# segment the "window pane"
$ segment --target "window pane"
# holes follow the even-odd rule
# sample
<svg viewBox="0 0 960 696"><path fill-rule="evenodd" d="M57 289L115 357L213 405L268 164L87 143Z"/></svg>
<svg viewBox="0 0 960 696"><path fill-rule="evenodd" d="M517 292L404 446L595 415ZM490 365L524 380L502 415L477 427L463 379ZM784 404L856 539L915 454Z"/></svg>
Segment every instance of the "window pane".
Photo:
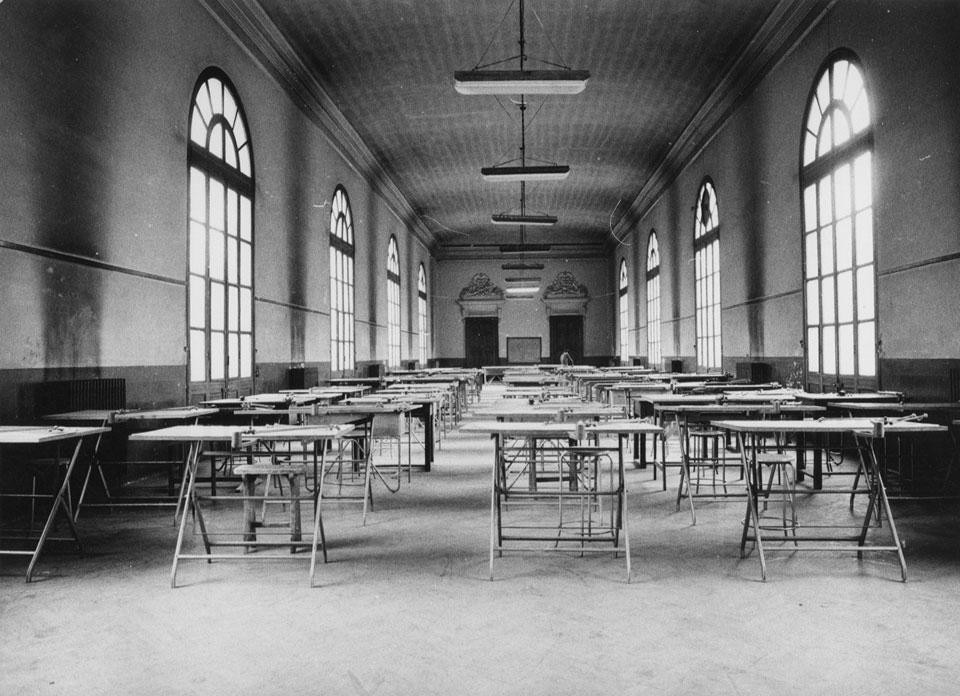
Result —
<svg viewBox="0 0 960 696"><path fill-rule="evenodd" d="M822 359L823 365L822 373L829 374L836 374L836 365L835 326L824 326L822 335L823 347Z"/></svg>
<svg viewBox="0 0 960 696"><path fill-rule="evenodd" d="M842 113L835 111L833 117L833 124L834 128L833 139L835 145L838 146L846 142L850 136L850 126L846 118Z"/></svg>
<svg viewBox="0 0 960 696"><path fill-rule="evenodd" d="M229 375L232 379L240 376L239 336L235 332L228 334L228 355Z"/></svg>
<svg viewBox="0 0 960 696"><path fill-rule="evenodd" d="M210 284L210 325L213 330L223 330L225 327L225 293L223 284L214 282Z"/></svg>
<svg viewBox="0 0 960 696"><path fill-rule="evenodd" d="M823 324L829 324L834 323L835 319L834 276L830 276L822 279L821 284L822 310L821 314Z"/></svg>
<svg viewBox="0 0 960 696"><path fill-rule="evenodd" d="M820 314L819 309L820 305L819 290L819 281L815 279L806 283L807 296L806 301L808 314L807 319L807 323L811 325L819 324L820 320Z"/></svg>
<svg viewBox="0 0 960 696"><path fill-rule="evenodd" d="M239 291L237 287L233 286L228 286L228 328L231 332L239 330L240 313L239 302Z"/></svg>
<svg viewBox="0 0 960 696"><path fill-rule="evenodd" d="M223 379L225 375L224 334L220 332L211 332L210 337L210 378L213 380Z"/></svg>
<svg viewBox="0 0 960 696"><path fill-rule="evenodd" d="M206 377L206 351L205 332L202 330L190 330L190 381L195 382L205 381Z"/></svg>
<svg viewBox="0 0 960 696"><path fill-rule="evenodd" d="M831 194L831 177L828 175L821 180L819 184L819 216L820 224L823 225L832 222L833 218Z"/></svg>
<svg viewBox="0 0 960 696"><path fill-rule="evenodd" d="M206 309L205 282L203 276L190 275L189 280L189 325L194 328L204 328L206 324L205 307Z"/></svg>
<svg viewBox="0 0 960 696"><path fill-rule="evenodd" d="M240 266L239 281L241 285L248 286L252 286L252 245L243 241L240 245Z"/></svg>
<svg viewBox="0 0 960 696"><path fill-rule="evenodd" d="M205 222L206 218L206 177L197 168L191 168L190 173L190 217L200 222Z"/></svg>
<svg viewBox="0 0 960 696"><path fill-rule="evenodd" d="M239 167L241 172L249 176L251 175L251 165L249 147L245 146L239 150Z"/></svg>
<svg viewBox="0 0 960 696"><path fill-rule="evenodd" d="M240 320L240 330L245 332L252 331L252 294L251 290L242 287L240 290L239 312Z"/></svg>
<svg viewBox="0 0 960 696"><path fill-rule="evenodd" d="M239 214L238 205L238 195L235 190L227 188L227 231L229 235L236 236L238 233L238 218Z"/></svg>
<svg viewBox="0 0 960 696"><path fill-rule="evenodd" d="M864 376L876 376L876 370L875 325L873 321L860 324L858 328L858 353L859 373Z"/></svg>
<svg viewBox="0 0 960 696"><path fill-rule="evenodd" d="M819 359L819 328L815 327L810 327L807 331L808 370L818 372L820 368Z"/></svg>
<svg viewBox="0 0 960 696"><path fill-rule="evenodd" d="M204 123L199 109L194 108L192 114L190 132L190 139L198 145L205 146L206 140L206 124Z"/></svg>
<svg viewBox="0 0 960 696"><path fill-rule="evenodd" d="M850 214L851 199L850 165L844 164L836 169L833 176L834 180L835 202L836 215L838 219Z"/></svg>
<svg viewBox="0 0 960 696"><path fill-rule="evenodd" d="M226 244L227 242L227 281L234 284L238 283L238 264L239 260L238 241L236 237L227 237Z"/></svg>
<svg viewBox="0 0 960 696"><path fill-rule="evenodd" d="M241 334L240 339L240 378L249 378L252 373L252 337L248 334Z"/></svg>
<svg viewBox="0 0 960 696"><path fill-rule="evenodd" d="M839 327L838 338L839 368L839 373L845 375L851 375L855 373L853 328L853 324L844 324Z"/></svg>
<svg viewBox="0 0 960 696"><path fill-rule="evenodd" d="M251 203L250 199L244 196L239 196L240 208L239 225L241 238L247 241L251 241L252 222L251 213Z"/></svg>
<svg viewBox="0 0 960 696"><path fill-rule="evenodd" d="M849 107L853 105L860 96L861 89L863 85L862 77L858 68L852 65L849 70L844 92L842 98Z"/></svg>
<svg viewBox="0 0 960 696"><path fill-rule="evenodd" d="M829 115L824 118L819 135L817 155L822 156L829 152L832 146L832 119Z"/></svg>
<svg viewBox="0 0 960 696"><path fill-rule="evenodd" d="M851 218L845 217L837 222L835 227L836 241L836 266L838 271L844 270L851 267L853 263L853 256L852 223Z"/></svg>
<svg viewBox="0 0 960 696"><path fill-rule="evenodd" d="M858 320L862 320L873 319L875 314L874 279L874 267L872 264L857 270L857 316Z"/></svg>
<svg viewBox="0 0 960 696"><path fill-rule="evenodd" d="M210 207L210 226L219 230L224 230L224 187L222 183L212 178L209 183Z"/></svg>
<svg viewBox="0 0 960 696"><path fill-rule="evenodd" d="M804 231L809 232L815 230L817 226L816 207L816 185L809 185L804 191L804 208L805 222Z"/></svg>
<svg viewBox="0 0 960 696"><path fill-rule="evenodd" d="M211 278L218 280L224 280L224 234L210 229L209 238L210 242L209 255L209 273Z"/></svg>
<svg viewBox="0 0 960 696"><path fill-rule="evenodd" d="M833 231L832 227L828 226L821 231L820 260L820 272L823 276L834 272L834 259L833 255L834 249Z"/></svg>
<svg viewBox="0 0 960 696"><path fill-rule="evenodd" d="M856 134L868 126L870 121L869 108L865 93L861 93L851 110L851 121L852 129Z"/></svg>
<svg viewBox="0 0 960 696"><path fill-rule="evenodd" d="M206 232L205 227L201 223L191 222L190 227L189 252L190 257L189 266L190 272L200 274L206 274Z"/></svg>
<svg viewBox="0 0 960 696"><path fill-rule="evenodd" d="M853 278L852 271L848 270L837 275L837 301L838 315L837 320L841 323L853 321Z"/></svg>
<svg viewBox="0 0 960 696"><path fill-rule="evenodd" d="M856 210L860 211L872 205L872 183L871 160L871 153L868 151L858 157L854 162L854 172L855 202Z"/></svg>
<svg viewBox="0 0 960 696"><path fill-rule="evenodd" d="M856 259L857 265L861 265L873 262L873 239L872 216L872 210L868 209L856 215L855 231L856 253Z"/></svg>
<svg viewBox="0 0 960 696"><path fill-rule="evenodd" d="M807 278L817 277L819 268L817 244L817 233L812 233L805 236L805 272Z"/></svg>

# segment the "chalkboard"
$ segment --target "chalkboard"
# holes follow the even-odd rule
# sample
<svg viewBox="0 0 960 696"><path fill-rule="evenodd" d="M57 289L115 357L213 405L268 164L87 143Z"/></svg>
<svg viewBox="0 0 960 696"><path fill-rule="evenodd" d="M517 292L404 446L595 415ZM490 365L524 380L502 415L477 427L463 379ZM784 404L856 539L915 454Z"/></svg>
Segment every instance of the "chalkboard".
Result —
<svg viewBox="0 0 960 696"><path fill-rule="evenodd" d="M507 362L511 364L535 364L541 362L541 337L507 337L506 344Z"/></svg>

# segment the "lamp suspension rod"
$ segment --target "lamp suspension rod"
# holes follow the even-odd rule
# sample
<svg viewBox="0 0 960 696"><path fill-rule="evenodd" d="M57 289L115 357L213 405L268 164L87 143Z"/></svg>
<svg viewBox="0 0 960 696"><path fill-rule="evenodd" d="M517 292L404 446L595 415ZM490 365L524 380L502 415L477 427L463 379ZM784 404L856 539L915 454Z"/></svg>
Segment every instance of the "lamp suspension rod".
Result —
<svg viewBox="0 0 960 696"><path fill-rule="evenodd" d="M524 71L525 51L524 15L524 0L519 0L519 46L520 52L519 56L520 66L520 71Z"/></svg>

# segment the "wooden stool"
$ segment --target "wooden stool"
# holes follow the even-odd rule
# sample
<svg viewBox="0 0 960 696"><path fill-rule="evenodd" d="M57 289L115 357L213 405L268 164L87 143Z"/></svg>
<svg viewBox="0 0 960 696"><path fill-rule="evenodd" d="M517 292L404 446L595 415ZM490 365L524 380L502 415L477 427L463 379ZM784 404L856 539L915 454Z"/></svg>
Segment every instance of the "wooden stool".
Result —
<svg viewBox="0 0 960 696"><path fill-rule="evenodd" d="M244 529L243 538L245 542L252 542L251 546L257 545L257 528L288 526L290 531L290 542L302 542L302 532L300 496L300 481L307 471L303 465L263 463L251 463L234 467L234 473L241 476L244 502ZM281 494L274 502L289 503L289 517L287 525L267 523L265 505L268 501L271 480L279 481ZM259 477L266 477L264 495L256 495L256 482ZM288 480L289 492L285 497L282 493L282 479ZM259 520L256 504L260 500L264 505ZM291 543L290 548L292 554L298 548L303 548L302 544Z"/></svg>
<svg viewBox="0 0 960 696"><path fill-rule="evenodd" d="M792 459L789 455L772 452L762 452L757 455L757 465L769 467L770 471L764 496L763 510L766 511L772 494L776 493L781 496L782 512L781 520L785 536L791 530L795 536L797 523L796 512L796 474ZM775 479L779 484L779 488L773 489Z"/></svg>

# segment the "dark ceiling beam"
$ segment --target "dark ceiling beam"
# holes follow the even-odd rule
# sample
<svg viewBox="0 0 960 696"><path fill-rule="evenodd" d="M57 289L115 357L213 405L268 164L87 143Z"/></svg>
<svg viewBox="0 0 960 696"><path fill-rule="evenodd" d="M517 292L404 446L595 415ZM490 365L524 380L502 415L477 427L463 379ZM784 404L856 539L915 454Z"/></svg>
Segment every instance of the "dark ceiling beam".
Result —
<svg viewBox="0 0 960 696"><path fill-rule="evenodd" d="M807 33L818 24L837 0L780 0L771 12L767 19L741 53L731 63L715 88L701 106L631 203L614 223L606 244L609 252L632 231L684 169L714 137L739 106L753 91L765 76L787 55L793 50Z"/></svg>
<svg viewBox="0 0 960 696"><path fill-rule="evenodd" d="M291 97L293 101L322 131L332 146L371 186L398 218L426 248L431 254L436 255L437 238L422 221L389 173L368 147L297 53L256 0L199 0L207 10Z"/></svg>

